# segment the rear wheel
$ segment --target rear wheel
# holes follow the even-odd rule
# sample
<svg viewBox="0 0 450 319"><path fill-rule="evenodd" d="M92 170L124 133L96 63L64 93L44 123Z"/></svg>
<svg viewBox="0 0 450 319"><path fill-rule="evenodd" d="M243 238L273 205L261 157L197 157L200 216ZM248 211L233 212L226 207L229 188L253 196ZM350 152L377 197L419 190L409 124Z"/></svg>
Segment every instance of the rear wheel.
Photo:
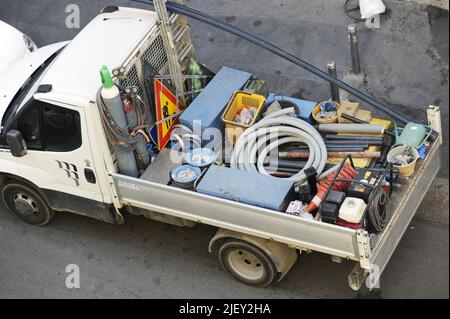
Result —
<svg viewBox="0 0 450 319"><path fill-rule="evenodd" d="M275 265L267 254L259 248L254 245L247 242L236 240L228 240L219 248L219 260L224 270L231 276L239 281L252 286L263 287L267 286L274 282L278 276L278 272Z"/></svg>
<svg viewBox="0 0 450 319"><path fill-rule="evenodd" d="M38 225L45 225L53 218L54 213L39 194L29 187L18 183L9 183L4 186L2 190L2 198L7 208L15 215L29 224Z"/></svg>

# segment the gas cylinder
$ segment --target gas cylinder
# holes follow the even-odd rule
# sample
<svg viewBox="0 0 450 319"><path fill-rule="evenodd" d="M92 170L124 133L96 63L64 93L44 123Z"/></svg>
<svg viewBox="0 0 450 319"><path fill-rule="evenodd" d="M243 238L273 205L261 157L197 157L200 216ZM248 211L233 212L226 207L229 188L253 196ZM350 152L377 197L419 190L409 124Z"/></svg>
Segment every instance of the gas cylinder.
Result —
<svg viewBox="0 0 450 319"><path fill-rule="evenodd" d="M128 128L128 124L124 110L122 101L119 90L114 84L110 72L106 66L103 66L100 71L100 74L102 82L101 96L106 107L114 120L119 127L125 130ZM118 168L120 173L132 177L138 177L139 173L135 157L133 152L124 152L115 147L115 152Z"/></svg>

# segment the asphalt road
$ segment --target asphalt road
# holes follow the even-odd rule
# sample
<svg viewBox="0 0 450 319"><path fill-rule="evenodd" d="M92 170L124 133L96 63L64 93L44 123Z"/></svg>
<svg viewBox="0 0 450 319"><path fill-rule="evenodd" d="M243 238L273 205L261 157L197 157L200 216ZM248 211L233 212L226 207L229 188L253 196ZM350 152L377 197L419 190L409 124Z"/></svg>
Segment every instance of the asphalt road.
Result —
<svg viewBox="0 0 450 319"><path fill-rule="evenodd" d="M448 157L443 155L443 167L382 276L380 289L370 293L365 289L355 293L347 287L347 275L353 266L350 262L332 264L328 256L317 253L300 256L298 263L282 282L266 289L255 289L233 281L222 271L216 258L207 252L208 243L215 230L203 224L192 229L179 228L128 215L125 226L114 226L71 214L58 214L47 227L34 227L22 223L0 206L0 298L205 298L445 298L449 298L448 217ZM424 119L424 106L436 103L442 107L445 138L443 153L448 153L448 12L404 1L386 1L390 10L382 19L382 28L372 32L360 26L360 43L362 64L367 74L363 90L389 102L414 117ZM189 0L189 5L225 19L267 39L319 66L331 59L336 59L339 77L350 64L346 39L346 27L351 21L342 11L343 1L276 0L268 3L256 0L240 1L212 1ZM202 61L216 70L223 65L249 70L270 81L272 91L318 100L327 97L328 85L302 70L276 59L239 39L193 21L192 35ZM83 27L102 7L115 1L67 0L0 0L0 18L27 33L41 46L53 42L71 39L79 30L65 28L66 6L70 3L79 4ZM81 275L81 289L68 290L65 285L67 264L79 264ZM117 1L126 5L130 1Z"/></svg>

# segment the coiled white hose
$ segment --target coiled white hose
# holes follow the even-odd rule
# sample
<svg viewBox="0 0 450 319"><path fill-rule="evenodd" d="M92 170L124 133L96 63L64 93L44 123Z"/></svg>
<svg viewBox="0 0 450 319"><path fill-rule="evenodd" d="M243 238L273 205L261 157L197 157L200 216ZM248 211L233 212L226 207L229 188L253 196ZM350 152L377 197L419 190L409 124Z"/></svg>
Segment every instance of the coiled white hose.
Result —
<svg viewBox="0 0 450 319"><path fill-rule="evenodd" d="M314 167L319 175L323 172L327 158L327 150L324 142L321 136L313 126L303 120L287 115L294 112L294 108L287 108L271 114L246 130L239 138L232 153L230 164L232 168L249 171L257 171L262 174L267 175L271 175L264 169L264 163L266 158L273 149L284 144L294 142L302 142L309 146L310 156L306 164L302 170L295 175L286 179L293 181L298 185L306 181L306 176L304 170L310 167Z"/></svg>

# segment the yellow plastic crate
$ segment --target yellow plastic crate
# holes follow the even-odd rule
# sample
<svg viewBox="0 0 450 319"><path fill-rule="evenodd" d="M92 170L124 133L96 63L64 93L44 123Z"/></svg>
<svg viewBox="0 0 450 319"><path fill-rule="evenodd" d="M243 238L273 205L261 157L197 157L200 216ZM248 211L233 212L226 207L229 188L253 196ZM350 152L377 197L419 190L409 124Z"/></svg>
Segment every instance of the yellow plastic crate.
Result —
<svg viewBox="0 0 450 319"><path fill-rule="evenodd" d="M250 93L242 91L236 91L233 95L224 111L222 115L222 120L225 124L225 129L228 142L234 145L239 137L246 129L254 124L257 120L259 116L265 101L265 97L261 95L255 94ZM234 121L237 114L241 112L244 107L251 108L253 107L256 108L256 113L250 124L246 124L238 123Z"/></svg>

